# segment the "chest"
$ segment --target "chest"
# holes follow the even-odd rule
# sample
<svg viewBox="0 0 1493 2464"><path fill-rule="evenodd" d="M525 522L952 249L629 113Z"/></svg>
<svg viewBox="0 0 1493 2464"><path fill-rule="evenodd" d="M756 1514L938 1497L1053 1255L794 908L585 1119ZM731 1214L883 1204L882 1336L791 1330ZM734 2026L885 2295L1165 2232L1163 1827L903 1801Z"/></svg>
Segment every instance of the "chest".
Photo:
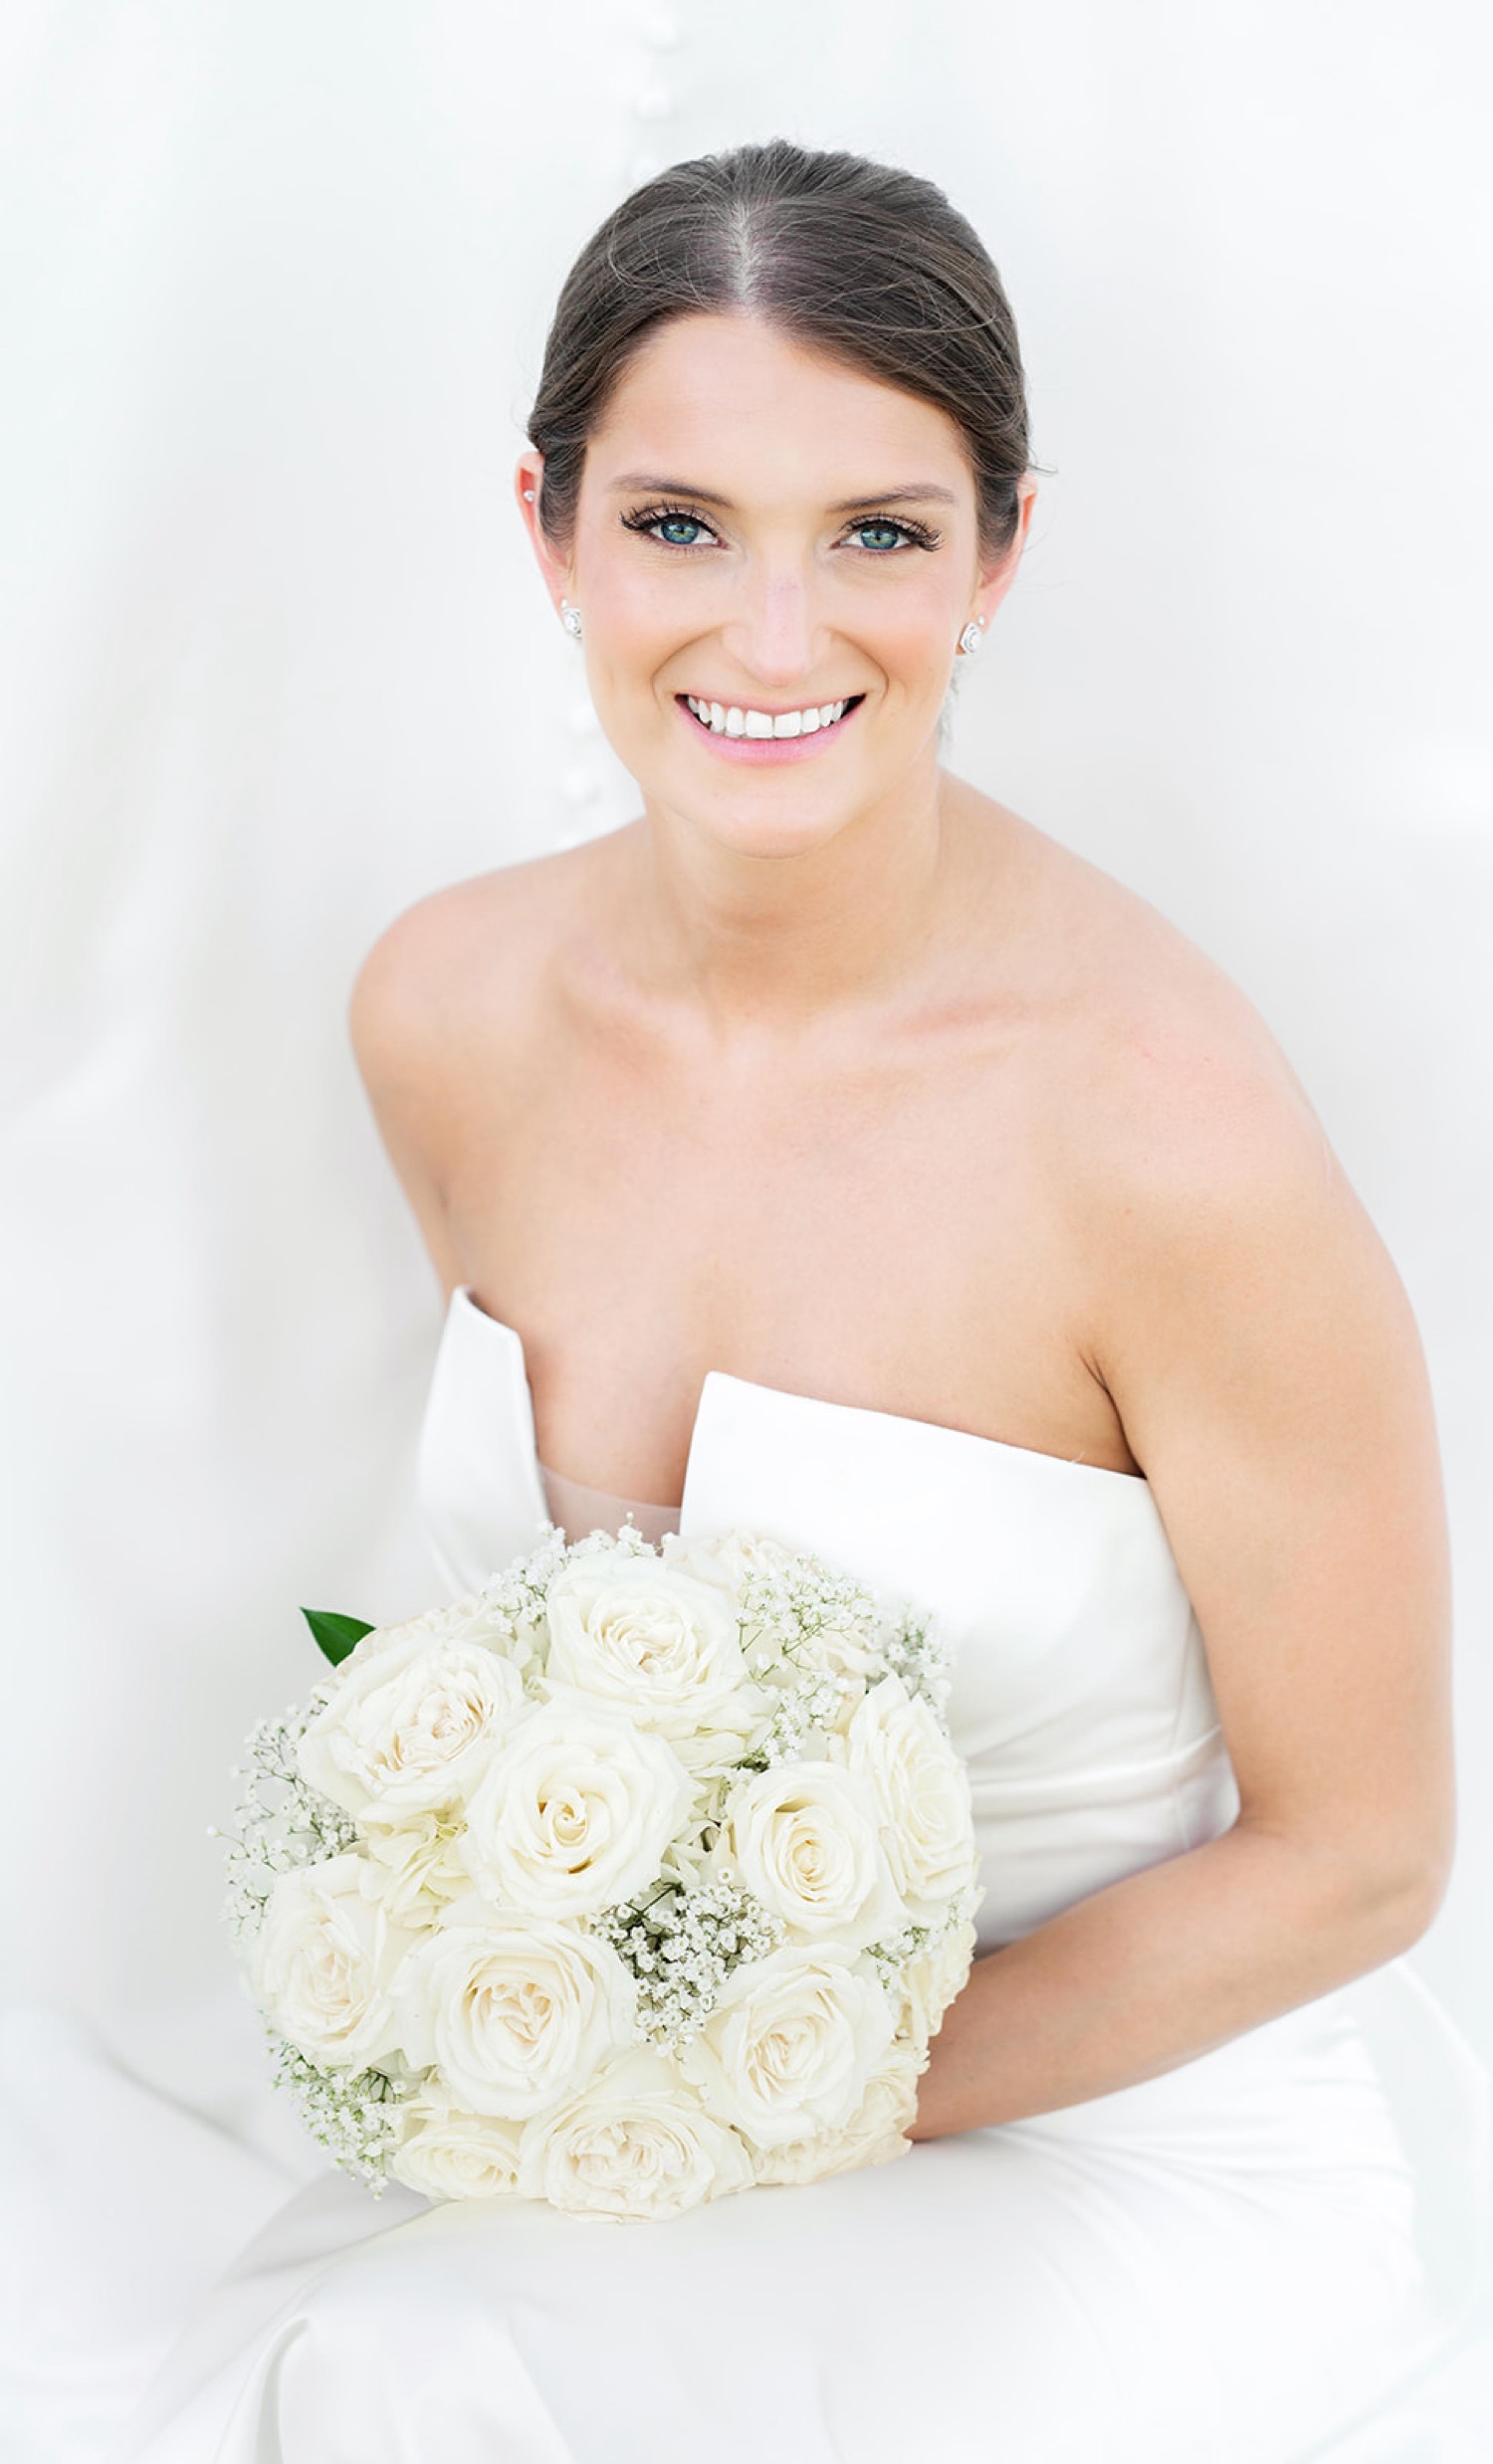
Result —
<svg viewBox="0 0 1493 2464"><path fill-rule="evenodd" d="M484 1305L524 1333L542 1459L580 1481L663 1502L677 1497L700 1383L710 1369L1131 1468L1107 1403L1080 1363L1079 1276L1033 1076L1002 1055L911 1053L836 1066L645 1069L625 1055L575 1054L551 1038L541 1071L470 1121L448 1181L451 1228L466 1278Z"/></svg>

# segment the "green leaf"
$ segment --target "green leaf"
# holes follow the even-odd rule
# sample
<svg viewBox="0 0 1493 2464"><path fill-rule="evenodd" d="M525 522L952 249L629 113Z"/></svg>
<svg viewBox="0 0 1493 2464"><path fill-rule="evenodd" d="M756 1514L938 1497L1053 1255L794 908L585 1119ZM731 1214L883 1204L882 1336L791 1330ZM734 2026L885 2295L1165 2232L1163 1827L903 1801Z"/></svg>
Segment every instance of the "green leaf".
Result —
<svg viewBox="0 0 1493 2464"><path fill-rule="evenodd" d="M349 1655L360 1638L374 1629L369 1622L334 1612L303 1608L302 1613L306 1618L318 1645L328 1662L335 1667Z"/></svg>

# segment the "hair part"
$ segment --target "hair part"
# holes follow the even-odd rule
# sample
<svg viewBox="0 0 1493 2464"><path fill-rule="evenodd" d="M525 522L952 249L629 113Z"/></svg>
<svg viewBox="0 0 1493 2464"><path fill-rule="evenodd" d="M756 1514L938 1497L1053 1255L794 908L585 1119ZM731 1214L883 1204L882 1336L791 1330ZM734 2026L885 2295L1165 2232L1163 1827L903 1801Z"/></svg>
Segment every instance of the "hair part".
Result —
<svg viewBox="0 0 1493 2464"><path fill-rule="evenodd" d="M995 267L974 231L934 182L844 151L813 151L778 139L676 163L625 197L581 251L559 295L529 429L530 442L545 457L537 516L551 548L569 554L586 452L625 371L647 337L669 321L701 312L747 314L810 349L939 407L960 432L973 471L981 551L996 559L1010 547L1019 525L1019 482L1030 466L1024 379L1014 321Z"/></svg>

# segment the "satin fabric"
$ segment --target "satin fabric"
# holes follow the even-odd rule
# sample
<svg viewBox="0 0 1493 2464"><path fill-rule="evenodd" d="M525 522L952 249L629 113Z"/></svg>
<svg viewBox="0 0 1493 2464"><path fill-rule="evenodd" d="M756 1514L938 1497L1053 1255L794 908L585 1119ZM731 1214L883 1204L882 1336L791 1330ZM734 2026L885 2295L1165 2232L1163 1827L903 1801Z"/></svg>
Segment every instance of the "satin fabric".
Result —
<svg viewBox="0 0 1493 2464"><path fill-rule="evenodd" d="M396 2188L382 2202L330 2175L293 2197L204 2304L148 2397L124 2450L138 2464L952 2464L999 2455L1035 2464L1290 2464L1347 2435L1442 2347L1470 2298L1484 2230L1475 2151L1488 2125L1487 2079L1412 1971L1397 1961L1155 2080L1027 2121L920 2146L894 2164L808 2187L751 2192L652 2227L575 2219L516 2200L433 2207ZM1217 1834L1238 1806L1197 1626L1145 1481L896 1416L815 1401L715 1372L705 1380L678 1523L687 1535L743 1525L808 1546L937 1611L955 1645L951 1728L971 1768L984 1883L981 1947L1012 1940L1085 1893ZM453 1297L424 1424L420 1484L432 1540L449 1585L465 1589L533 1540L546 1512L521 1339L460 1291Z"/></svg>

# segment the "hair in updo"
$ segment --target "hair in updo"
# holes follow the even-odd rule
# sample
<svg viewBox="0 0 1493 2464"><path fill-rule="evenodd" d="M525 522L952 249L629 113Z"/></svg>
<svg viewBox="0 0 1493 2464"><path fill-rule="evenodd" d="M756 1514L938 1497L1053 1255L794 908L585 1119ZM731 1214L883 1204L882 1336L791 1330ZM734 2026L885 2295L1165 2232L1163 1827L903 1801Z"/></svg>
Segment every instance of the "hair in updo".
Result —
<svg viewBox="0 0 1493 2464"><path fill-rule="evenodd" d="M994 265L972 228L932 181L843 151L811 151L779 138L674 164L627 196L582 249L560 293L528 433L545 459L538 515L549 542L564 553L571 543L586 447L632 357L649 334L671 319L702 311L747 313L799 343L940 407L962 433L975 479L981 547L996 557L1012 542L1019 515L1017 483L1030 464L1023 372L1012 314Z"/></svg>

